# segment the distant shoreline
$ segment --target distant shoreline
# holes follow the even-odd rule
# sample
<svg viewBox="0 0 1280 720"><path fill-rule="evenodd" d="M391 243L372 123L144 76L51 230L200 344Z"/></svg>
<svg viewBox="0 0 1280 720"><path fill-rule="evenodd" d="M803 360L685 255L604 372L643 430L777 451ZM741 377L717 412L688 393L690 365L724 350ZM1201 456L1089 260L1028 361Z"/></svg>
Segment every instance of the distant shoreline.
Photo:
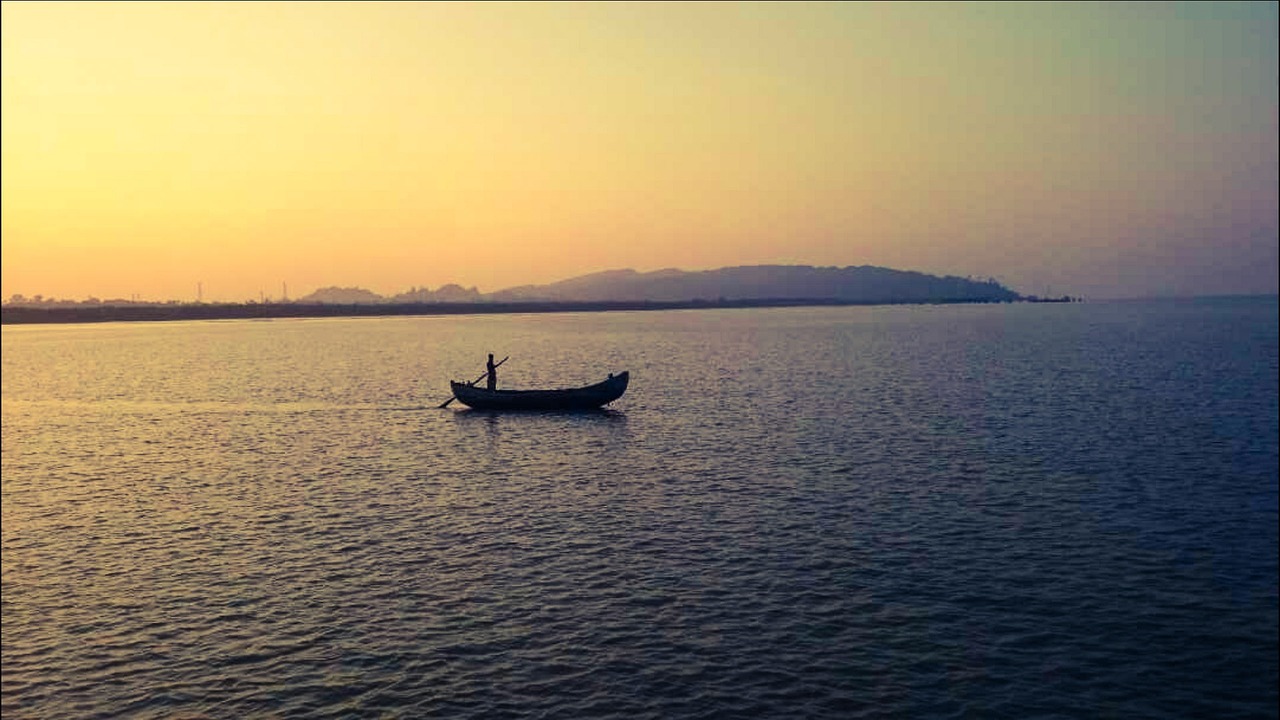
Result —
<svg viewBox="0 0 1280 720"><path fill-rule="evenodd" d="M1013 302L1006 300L968 299L920 299L863 301L811 299L743 299L739 300L553 302L408 303L402 304L314 304L284 303L118 305L45 307L29 306L6 306L0 309L0 324L36 324L169 321L347 317L417 316L584 312L644 311L698 309L927 304L985 304ZM1035 300L1025 299L1018 302L1070 302L1066 299Z"/></svg>

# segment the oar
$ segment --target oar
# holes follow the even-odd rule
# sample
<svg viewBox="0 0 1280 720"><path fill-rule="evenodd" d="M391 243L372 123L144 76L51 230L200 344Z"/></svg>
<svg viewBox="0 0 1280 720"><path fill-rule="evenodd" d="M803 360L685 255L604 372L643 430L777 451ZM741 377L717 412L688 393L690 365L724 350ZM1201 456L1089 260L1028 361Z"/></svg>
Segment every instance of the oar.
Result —
<svg viewBox="0 0 1280 720"><path fill-rule="evenodd" d="M440 409L444 409L445 408L456 399L456 396L452 396L437 407ZM488 368L487 370L474 380L467 384L474 385L482 379L484 379L489 373ZM495 370L499 366L506 362L509 356L505 357L499 362L494 365Z"/></svg>

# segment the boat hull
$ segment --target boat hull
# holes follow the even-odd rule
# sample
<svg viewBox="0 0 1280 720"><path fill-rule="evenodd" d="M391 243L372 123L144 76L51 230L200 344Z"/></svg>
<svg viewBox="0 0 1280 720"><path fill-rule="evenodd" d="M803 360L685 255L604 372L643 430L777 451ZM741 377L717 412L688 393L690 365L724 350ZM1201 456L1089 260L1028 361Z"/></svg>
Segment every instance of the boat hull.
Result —
<svg viewBox="0 0 1280 720"><path fill-rule="evenodd" d="M455 398L464 405L479 410L584 410L597 409L621 397L626 390L629 382L629 373L625 371L594 385L579 388L546 390L491 390L457 382L450 382Z"/></svg>

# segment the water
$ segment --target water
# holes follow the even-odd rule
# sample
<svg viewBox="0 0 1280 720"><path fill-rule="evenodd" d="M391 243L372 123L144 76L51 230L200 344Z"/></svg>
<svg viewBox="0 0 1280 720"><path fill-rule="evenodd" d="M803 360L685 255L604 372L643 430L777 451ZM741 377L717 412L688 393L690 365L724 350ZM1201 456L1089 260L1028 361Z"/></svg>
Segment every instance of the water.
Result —
<svg viewBox="0 0 1280 720"><path fill-rule="evenodd" d="M3 327L3 716L13 718L446 717L450 718L1277 717L1277 300L1267 298L1060 305L931 306ZM488 352L513 357L499 372L503 387L578 386L630 369L631 389L607 413L506 415L440 408L450 378L474 379Z"/></svg>

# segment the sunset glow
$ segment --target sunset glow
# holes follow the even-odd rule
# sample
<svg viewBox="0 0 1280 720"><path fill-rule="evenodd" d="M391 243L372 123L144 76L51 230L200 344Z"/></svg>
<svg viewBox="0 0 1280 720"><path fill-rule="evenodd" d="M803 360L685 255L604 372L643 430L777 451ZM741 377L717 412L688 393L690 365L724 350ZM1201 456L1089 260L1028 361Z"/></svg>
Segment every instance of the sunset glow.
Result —
<svg viewBox="0 0 1280 720"><path fill-rule="evenodd" d="M878 265L941 274L992 276L1020 292L1115 296L1277 292L1277 4L922 4L10 3L3 4L3 288L0 295L177 299L240 300L341 284L387 293L454 282L488 291L620 267L701 269L746 264Z"/></svg>

